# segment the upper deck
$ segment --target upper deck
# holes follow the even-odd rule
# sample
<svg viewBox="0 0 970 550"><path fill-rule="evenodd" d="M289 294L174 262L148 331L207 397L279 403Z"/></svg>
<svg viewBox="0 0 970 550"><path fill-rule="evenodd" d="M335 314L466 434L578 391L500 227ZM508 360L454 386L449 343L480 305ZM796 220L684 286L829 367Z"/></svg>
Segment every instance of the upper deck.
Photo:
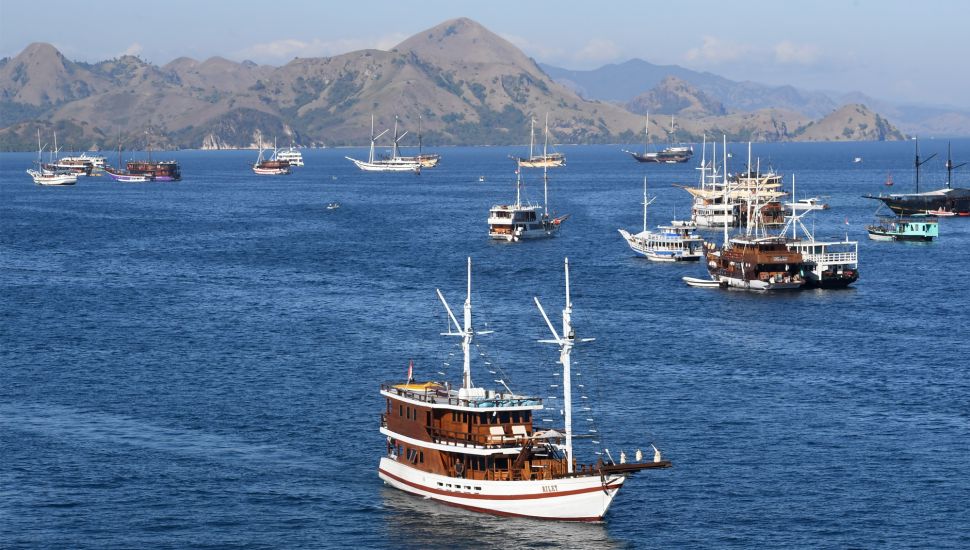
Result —
<svg viewBox="0 0 970 550"><path fill-rule="evenodd" d="M542 399L537 397L523 396L491 390L483 390L483 396L461 396L458 390L448 388L441 384L430 382L426 383L381 383L381 395L402 401L418 405L428 406L433 409L445 409L469 412L480 412L526 410L538 410L543 408Z"/></svg>

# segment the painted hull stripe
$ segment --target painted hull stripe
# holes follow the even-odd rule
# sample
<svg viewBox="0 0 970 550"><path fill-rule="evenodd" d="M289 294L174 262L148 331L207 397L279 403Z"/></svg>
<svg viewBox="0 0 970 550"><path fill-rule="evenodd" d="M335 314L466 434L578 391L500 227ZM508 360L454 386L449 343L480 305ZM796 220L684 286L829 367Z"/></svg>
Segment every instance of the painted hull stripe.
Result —
<svg viewBox="0 0 970 550"><path fill-rule="evenodd" d="M606 486L602 485L588 488L565 491L542 493L538 493L515 495L487 495L450 491L426 486L404 479L389 472L379 467L379 472L399 482L410 486L420 490L436 494L460 498L487 500L523 500L553 498L578 494L607 490L616 490L620 487ZM466 480L472 482L477 480Z"/></svg>

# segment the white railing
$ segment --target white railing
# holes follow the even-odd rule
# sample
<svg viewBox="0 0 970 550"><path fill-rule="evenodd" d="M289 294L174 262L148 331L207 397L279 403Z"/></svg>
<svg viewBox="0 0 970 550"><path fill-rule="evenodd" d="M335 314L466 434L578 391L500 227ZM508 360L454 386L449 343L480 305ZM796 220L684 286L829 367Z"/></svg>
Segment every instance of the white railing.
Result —
<svg viewBox="0 0 970 550"><path fill-rule="evenodd" d="M858 256L856 252L842 252L838 253L810 254L803 254L803 259L819 264L849 263L853 263L857 262Z"/></svg>

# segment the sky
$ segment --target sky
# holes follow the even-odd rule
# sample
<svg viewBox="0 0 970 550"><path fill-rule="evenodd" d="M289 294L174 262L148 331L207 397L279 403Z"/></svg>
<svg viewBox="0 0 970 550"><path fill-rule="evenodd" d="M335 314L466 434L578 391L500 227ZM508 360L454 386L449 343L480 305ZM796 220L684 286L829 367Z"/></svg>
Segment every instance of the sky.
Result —
<svg viewBox="0 0 970 550"><path fill-rule="evenodd" d="M681 1L490 1L434 0L410 2L372 0L361 3L289 0L285 2L170 0L149 3L139 0L89 2L0 0L0 57L13 57L31 42L50 42L71 60L94 62L132 53L160 66L183 55L201 60L217 55L236 61L248 59L261 64L283 65L294 57L330 56L364 48L389 49L412 35L455 17L469 17L516 45L536 61L571 69L589 69L638 57L655 64L674 64L731 78L812 90L858 92L889 101L970 108L970 71L964 62L970 49L970 2L963 0L728 1L690 0ZM55 24L63 17L67 25Z"/></svg>

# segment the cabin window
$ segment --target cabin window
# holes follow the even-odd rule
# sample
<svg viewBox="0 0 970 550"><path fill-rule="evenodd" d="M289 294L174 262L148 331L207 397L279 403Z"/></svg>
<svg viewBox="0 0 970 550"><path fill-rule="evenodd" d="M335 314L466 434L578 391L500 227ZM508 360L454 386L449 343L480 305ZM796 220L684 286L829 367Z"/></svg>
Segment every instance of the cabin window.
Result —
<svg viewBox="0 0 970 550"><path fill-rule="evenodd" d="M399 416L402 416L403 418L404 414L403 405L399 405Z"/></svg>
<svg viewBox="0 0 970 550"><path fill-rule="evenodd" d="M511 413L511 418L513 423L518 423L520 422L519 411L515 411Z"/></svg>
<svg viewBox="0 0 970 550"><path fill-rule="evenodd" d="M530 422L531 418L531 411L524 411L523 414L523 422Z"/></svg>
<svg viewBox="0 0 970 550"><path fill-rule="evenodd" d="M429 426L433 425L432 424L432 416L430 411L427 411L426 414L426 424Z"/></svg>
<svg viewBox="0 0 970 550"><path fill-rule="evenodd" d="M419 461L420 463L424 463L423 451L420 451L419 454Z"/></svg>
<svg viewBox="0 0 970 550"><path fill-rule="evenodd" d="M405 417L408 419L410 419L410 407L406 407L405 410Z"/></svg>
<svg viewBox="0 0 970 550"><path fill-rule="evenodd" d="M467 417L467 413L463 412L462 415L462 422L465 423L466 423L468 419Z"/></svg>
<svg viewBox="0 0 970 550"><path fill-rule="evenodd" d="M501 412L500 415L501 423L509 423L509 413L507 412Z"/></svg>

